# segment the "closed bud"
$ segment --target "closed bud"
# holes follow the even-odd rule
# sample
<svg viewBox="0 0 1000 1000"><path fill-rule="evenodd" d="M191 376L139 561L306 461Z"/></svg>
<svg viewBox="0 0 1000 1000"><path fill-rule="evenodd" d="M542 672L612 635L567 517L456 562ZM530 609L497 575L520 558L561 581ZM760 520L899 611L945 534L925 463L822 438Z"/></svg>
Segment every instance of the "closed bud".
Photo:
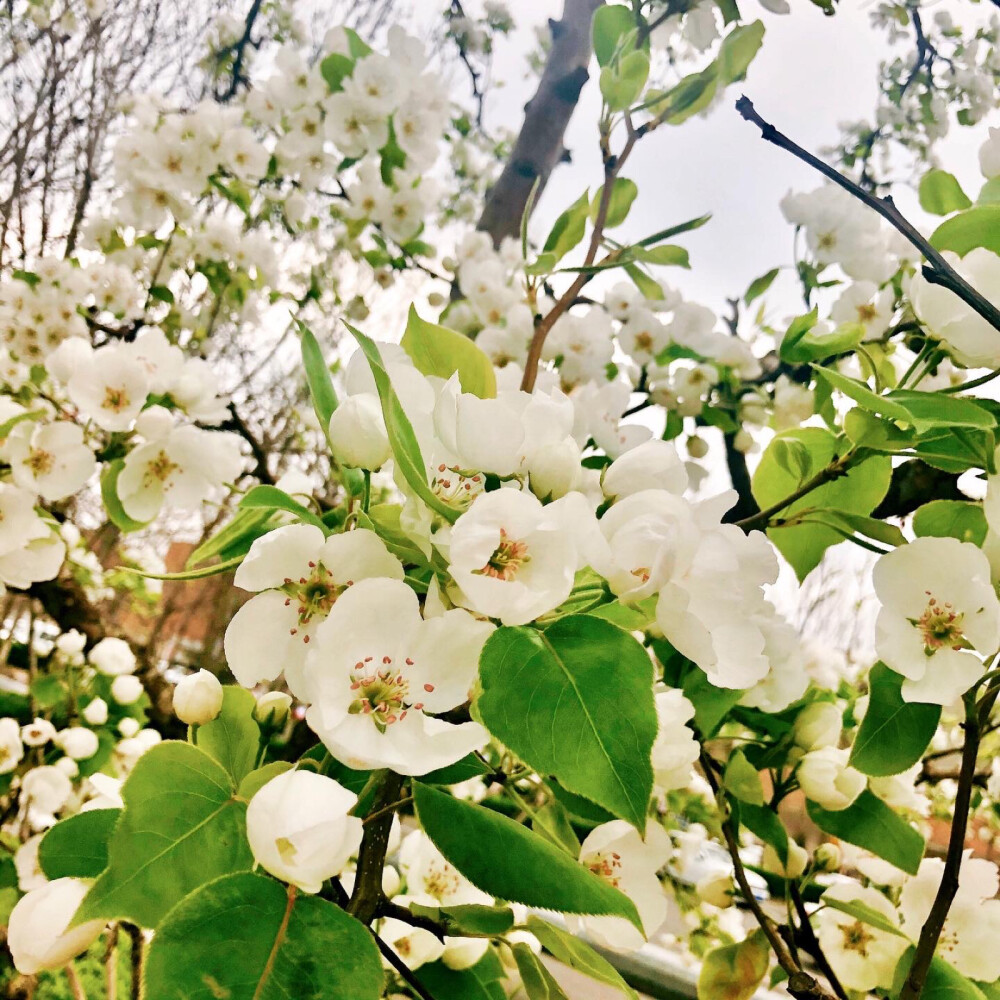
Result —
<svg viewBox="0 0 1000 1000"><path fill-rule="evenodd" d="M829 746L835 746L839 743L843 722L842 712L836 705L829 702L814 702L801 710L796 717L793 727L793 739L796 745L807 751L811 751Z"/></svg>
<svg viewBox="0 0 1000 1000"><path fill-rule="evenodd" d="M845 809L852 804L866 787L867 780L863 774L848 765L848 751L828 746L806 753L796 769L796 775L803 794L826 810L837 811Z"/></svg>
<svg viewBox="0 0 1000 1000"><path fill-rule="evenodd" d="M808 855L805 849L793 841L788 840L787 862L783 864L774 848L769 844L765 845L762 856L761 865L765 870L789 879L798 879L805 870L808 860Z"/></svg>
<svg viewBox="0 0 1000 1000"><path fill-rule="evenodd" d="M173 693L173 709L179 719L189 725L202 725L211 721L217 717L222 707L223 699L223 688L217 677L203 669L182 679L176 686Z"/></svg>
<svg viewBox="0 0 1000 1000"><path fill-rule="evenodd" d="M357 796L330 778L306 770L291 770L279 775L263 785L250 801L246 814L248 840L256 862L277 878L310 893L319 892L325 880L340 873L360 844L363 831L361 818L349 816L349 810L357 804Z"/></svg>
<svg viewBox="0 0 1000 1000"><path fill-rule="evenodd" d="M107 722L108 716L108 704L101 698L94 698L85 706L81 714L86 722L91 725L96 726L102 725Z"/></svg>
<svg viewBox="0 0 1000 1000"><path fill-rule="evenodd" d="M55 741L67 756L75 760L84 760L90 758L97 752L99 745L97 734L88 728L76 726L65 729L59 732Z"/></svg>
<svg viewBox="0 0 1000 1000"><path fill-rule="evenodd" d="M719 908L727 908L733 904L733 894L735 890L733 878L729 873L714 873L703 878L696 884L696 891L702 901Z"/></svg>
<svg viewBox="0 0 1000 1000"><path fill-rule="evenodd" d="M839 870L842 860L842 856L840 848L836 845L832 843L823 843L816 850L814 854L814 861L815 867L818 872L835 872Z"/></svg>
<svg viewBox="0 0 1000 1000"><path fill-rule="evenodd" d="M273 691L265 694L258 699L253 714L255 721L263 728L274 730L282 728L288 719L292 702L291 696L282 692Z"/></svg>
<svg viewBox="0 0 1000 1000"><path fill-rule="evenodd" d="M392 452L389 443L380 404L376 396L369 393L362 393L345 398L331 416L329 424L329 440L335 458L344 465L371 470L379 469L391 456Z"/></svg>
<svg viewBox="0 0 1000 1000"><path fill-rule="evenodd" d="M701 437L691 434L686 441L686 447L689 455L694 459L699 459L703 458L708 454L709 446L707 442Z"/></svg>
<svg viewBox="0 0 1000 1000"><path fill-rule="evenodd" d="M24 975L33 975L43 970L58 969L86 950L106 926L104 919L92 920L70 929L69 924L89 888L88 882L73 878L59 878L27 893L18 902L10 914L7 941L16 969Z"/></svg>
<svg viewBox="0 0 1000 1000"><path fill-rule="evenodd" d="M135 676L131 674L126 674L115 677L111 686L111 695L117 703L123 705L130 705L139 700L143 693L143 687L141 681Z"/></svg>

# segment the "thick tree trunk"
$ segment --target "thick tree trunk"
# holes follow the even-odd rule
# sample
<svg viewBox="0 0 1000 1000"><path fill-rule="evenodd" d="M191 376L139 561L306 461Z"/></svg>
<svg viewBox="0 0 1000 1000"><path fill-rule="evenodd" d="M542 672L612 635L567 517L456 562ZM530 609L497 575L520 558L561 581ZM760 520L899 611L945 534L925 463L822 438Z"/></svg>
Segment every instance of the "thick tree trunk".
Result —
<svg viewBox="0 0 1000 1000"><path fill-rule="evenodd" d="M525 118L512 152L498 180L487 197L477 228L488 233L497 247L505 237L517 235L524 210L534 183L539 179L539 189L544 187L552 171L565 155L564 134L587 78L591 52L591 19L604 0L565 0L562 18L558 22L550 20L552 45L537 91L525 107Z"/></svg>

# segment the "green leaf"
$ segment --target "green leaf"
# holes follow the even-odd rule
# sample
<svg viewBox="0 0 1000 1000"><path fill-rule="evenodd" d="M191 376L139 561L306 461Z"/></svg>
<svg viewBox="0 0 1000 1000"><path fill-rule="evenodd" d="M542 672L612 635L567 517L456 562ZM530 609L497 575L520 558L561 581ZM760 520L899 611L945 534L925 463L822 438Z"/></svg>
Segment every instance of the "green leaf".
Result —
<svg viewBox="0 0 1000 1000"><path fill-rule="evenodd" d="M892 923L885 915L861 902L854 900L849 901L840 899L825 894L821 897L822 904L856 918L864 923L896 936L905 937L899 926Z"/></svg>
<svg viewBox="0 0 1000 1000"><path fill-rule="evenodd" d="M624 264L625 272L645 298L656 302L664 298L664 291L658 282L644 272L635 264Z"/></svg>
<svg viewBox="0 0 1000 1000"><path fill-rule="evenodd" d="M885 496L891 476L891 457L875 454L853 465L846 474L822 485L788 506L778 516L785 520L806 509L823 508L849 514L868 515ZM763 509L783 500L799 487L802 479L781 467L775 451L779 441L797 441L807 448L813 474L829 465L840 445L832 433L824 428L804 427L783 432L775 437L764 453L752 479L752 494ZM804 523L770 528L767 534L795 571L800 581L818 564L827 548L843 540L842 532L823 523Z"/></svg>
<svg viewBox="0 0 1000 1000"><path fill-rule="evenodd" d="M746 25L737 26L723 39L716 62L719 85L723 87L744 77L746 72L761 46L765 32L763 23L758 20Z"/></svg>
<svg viewBox="0 0 1000 1000"><path fill-rule="evenodd" d="M752 281L748 287L744 295L744 304L748 305L767 291L780 272L780 268L774 268Z"/></svg>
<svg viewBox="0 0 1000 1000"><path fill-rule="evenodd" d="M411 424L392 386L377 346L371 339L349 324L344 323L358 342L371 368L381 403L388 436L396 464L401 474L415 494L430 508L452 523L457 519L458 513L434 494L427 483L427 468Z"/></svg>
<svg viewBox="0 0 1000 1000"><path fill-rule="evenodd" d="M741 942L715 948L705 956L699 976L697 987L698 1000L748 1000L753 996L768 970L770 962L770 950L764 930L758 928Z"/></svg>
<svg viewBox="0 0 1000 1000"><path fill-rule="evenodd" d="M915 534L919 537L953 537L965 542L969 542L977 546L981 546L987 534L988 526L981 504L964 501L936 500L923 505L914 514L912 525Z"/></svg>
<svg viewBox="0 0 1000 1000"><path fill-rule="evenodd" d="M425 832L445 858L477 887L496 898L559 912L624 916L640 929L641 922L634 905L629 898L601 880L558 848L509 818L481 806L459 800L430 786L414 781L413 794L418 818Z"/></svg>
<svg viewBox="0 0 1000 1000"><path fill-rule="evenodd" d="M656 266L677 266L685 268L690 268L689 253L685 248L670 244L663 244L647 248L639 246L632 247L631 252L634 259L643 263Z"/></svg>
<svg viewBox="0 0 1000 1000"><path fill-rule="evenodd" d="M245 555L253 541L265 533L265 526L272 516L272 511L262 508L238 510L231 521L211 537L191 552L185 564L186 569L196 568L216 556L220 556L223 560L234 555Z"/></svg>
<svg viewBox="0 0 1000 1000"><path fill-rule="evenodd" d="M499 983L506 979L506 973L494 951L490 950L470 969L452 970L439 961L423 965L416 972L416 976L435 1000L505 1000L506 994Z"/></svg>
<svg viewBox="0 0 1000 1000"><path fill-rule="evenodd" d="M531 807L529 813L533 829L545 837L575 859L579 856L580 842L573 829L568 811L559 801L554 798L537 808Z"/></svg>
<svg viewBox="0 0 1000 1000"><path fill-rule="evenodd" d="M678 235L701 228L712 218L711 213L709 213L657 232L639 241L636 245L642 247L651 246Z"/></svg>
<svg viewBox="0 0 1000 1000"><path fill-rule="evenodd" d="M646 52L640 50L630 52L618 61L601 69L599 79L600 92L610 111L623 111L629 108L638 100L649 76L650 58Z"/></svg>
<svg viewBox="0 0 1000 1000"><path fill-rule="evenodd" d="M313 895L300 894L263 875L244 873L226 876L203 886L171 910L158 929L149 951L144 977L146 994L159 1000L287 1000L377 1000L383 994L384 974L378 949L368 929L336 905Z"/></svg>
<svg viewBox="0 0 1000 1000"><path fill-rule="evenodd" d="M605 225L605 229L614 227L624 222L627 217L633 202L638 193L637 185L632 180L619 177L614 180L608 204ZM602 186L595 195L590 205L589 212L591 221L595 223L605 188Z"/></svg>
<svg viewBox="0 0 1000 1000"><path fill-rule="evenodd" d="M445 925L450 936L496 937L505 934L513 928L515 922L513 911L508 907L477 904L459 904L437 907L412 902L408 905L413 914L423 916Z"/></svg>
<svg viewBox="0 0 1000 1000"><path fill-rule="evenodd" d="M234 685L228 685L223 688L223 705L217 718L197 728L197 745L222 765L236 787L253 770L260 745L260 728L251 716L256 706L256 699L250 691Z"/></svg>
<svg viewBox="0 0 1000 1000"><path fill-rule="evenodd" d="M909 390L894 390L886 397L895 404L901 404L910 415L909 419L920 433L936 427L948 428L965 427L990 430L996 427L996 419L989 410L970 399L957 396Z"/></svg>
<svg viewBox="0 0 1000 1000"><path fill-rule="evenodd" d="M320 517L282 490L272 485L262 484L253 487L242 497L238 506L243 509L265 509L270 511L283 510L294 514L300 521L318 527L325 535L329 534L329 530Z"/></svg>
<svg viewBox="0 0 1000 1000"><path fill-rule="evenodd" d="M878 662L869 673L869 704L852 747L850 764L863 773L874 776L886 776L901 773L919 761L935 732L940 719L941 706L904 701L901 695L902 676Z"/></svg>
<svg viewBox="0 0 1000 1000"><path fill-rule="evenodd" d="M338 404L337 396L333 384L330 370L323 357L322 351L315 336L305 324L296 319L300 335L302 358L314 411L324 434L328 433L330 419Z"/></svg>
<svg viewBox="0 0 1000 1000"><path fill-rule="evenodd" d="M739 821L762 841L772 847L783 865L787 863L788 853L788 835L780 819L772 809L741 802L739 806Z"/></svg>
<svg viewBox="0 0 1000 1000"><path fill-rule="evenodd" d="M748 804L760 807L764 805L764 791L759 773L748 761L742 750L736 749L731 754L726 764L723 781L723 785L730 794Z"/></svg>
<svg viewBox="0 0 1000 1000"><path fill-rule="evenodd" d="M931 961L921 993L921 1000L987 1000L996 994L962 975L943 959L936 956ZM908 975L914 956L914 949L910 948L904 953L896 968L891 996L898 996Z"/></svg>
<svg viewBox="0 0 1000 1000"><path fill-rule="evenodd" d="M522 982L522 987L529 1000L570 1000L539 958L525 942L514 943L512 950Z"/></svg>
<svg viewBox="0 0 1000 1000"><path fill-rule="evenodd" d="M39 846L39 864L46 877L52 880L64 877L97 878L108 865L108 843L115 825L121 814L120 809L95 809L74 815L60 821L45 834Z"/></svg>
<svg viewBox="0 0 1000 1000"><path fill-rule="evenodd" d="M832 387L852 399L868 411L879 414L889 419L913 423L913 418L909 411L902 403L885 396L876 394L862 382L844 375L833 369L812 365L814 373L825 381Z"/></svg>
<svg viewBox="0 0 1000 1000"><path fill-rule="evenodd" d="M976 205L995 205L1000 202L1000 177L993 177L985 182L980 191L976 201Z"/></svg>
<svg viewBox="0 0 1000 1000"><path fill-rule="evenodd" d="M949 218L938 227L930 237L930 243L940 251L950 250L962 256L976 247L984 247L1000 255L1000 205L991 204L975 207Z"/></svg>
<svg viewBox="0 0 1000 1000"><path fill-rule="evenodd" d="M423 320L411 305L401 345L418 370L425 375L439 377L446 380L457 372L462 390L482 398L496 397L496 384L493 366L489 358L469 337L448 328Z"/></svg>
<svg viewBox="0 0 1000 1000"><path fill-rule="evenodd" d="M544 244L543 253L552 256L552 265L580 243L584 236L590 203L589 188L568 208L561 213L552 228Z"/></svg>
<svg viewBox="0 0 1000 1000"><path fill-rule="evenodd" d="M274 761L247 773L240 782L237 793L238 797L248 802L268 781L292 769L294 765L287 761Z"/></svg>
<svg viewBox="0 0 1000 1000"><path fill-rule="evenodd" d="M611 964L580 938L532 914L528 918L526 926L548 952L565 965L590 978L612 987L631 1000L638 1000L638 995L622 978Z"/></svg>
<svg viewBox="0 0 1000 1000"><path fill-rule="evenodd" d="M184 581L204 578L223 573L238 566L244 560L245 552L223 561L195 569L181 571L174 573L152 573L133 567L122 567L123 572L133 573L144 578L168 581Z"/></svg>
<svg viewBox="0 0 1000 1000"><path fill-rule="evenodd" d="M818 509L808 514L809 523L820 523L830 526L847 538L853 538L858 535L892 546L898 546L906 543L906 539L902 532L896 525L867 516L829 509Z"/></svg>
<svg viewBox="0 0 1000 1000"><path fill-rule="evenodd" d="M844 810L832 811L824 809L814 802L807 800L807 811L814 823L824 832L869 851L911 875L915 875L924 851L925 844L921 835L893 810L869 791L865 790L853 803Z"/></svg>
<svg viewBox="0 0 1000 1000"><path fill-rule="evenodd" d="M565 789L590 799L644 832L653 779L650 755L658 727L652 688L653 674L651 661L640 643L628 633L606 621L584 615L563 617L543 633L528 627L500 627L488 639L480 656L481 693L476 703L481 722L499 740L540 773L554 775Z"/></svg>
<svg viewBox="0 0 1000 1000"><path fill-rule="evenodd" d="M132 518L126 513L117 493L117 482L120 474L124 467L124 459L115 459L106 465L100 477L100 487L102 500L109 518L115 526L125 533L137 531L147 526L148 522L140 522Z"/></svg>
<svg viewBox="0 0 1000 1000"><path fill-rule="evenodd" d="M74 918L76 925L95 918L128 920L146 928L155 928L170 908L195 889L222 875L248 870L254 862L245 834L245 803L235 800L233 782L222 767L196 746L165 740L142 755L121 790L126 808L109 841L109 865L90 890Z"/></svg>
<svg viewBox="0 0 1000 1000"><path fill-rule="evenodd" d="M594 53L600 66L607 66L612 60L623 38L631 31L635 31L637 27L636 18L632 10L625 6L614 4L608 4L597 8L592 21L592 40Z"/></svg>
<svg viewBox="0 0 1000 1000"><path fill-rule="evenodd" d="M957 179L949 172L939 169L932 169L923 176L920 182L918 192L920 205L927 212L937 215L945 215L971 207L972 203L961 187Z"/></svg>

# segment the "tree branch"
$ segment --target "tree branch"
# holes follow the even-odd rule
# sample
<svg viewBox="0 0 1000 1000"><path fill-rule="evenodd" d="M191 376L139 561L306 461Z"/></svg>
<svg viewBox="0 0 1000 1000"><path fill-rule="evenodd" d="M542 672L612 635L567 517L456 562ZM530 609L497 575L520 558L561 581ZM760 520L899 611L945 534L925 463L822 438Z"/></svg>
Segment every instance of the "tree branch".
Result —
<svg viewBox="0 0 1000 1000"><path fill-rule="evenodd" d="M347 910L364 924L369 924L375 917L382 901L382 875L394 811L387 808L398 801L404 782L404 777L391 771L386 771L369 811L372 821L365 824L362 842L359 850L355 885Z"/></svg>
<svg viewBox="0 0 1000 1000"><path fill-rule="evenodd" d="M421 1000L436 1000L419 980L414 973L399 957L388 944L373 931L371 932L381 953L393 968Z"/></svg>
<svg viewBox="0 0 1000 1000"><path fill-rule="evenodd" d="M959 887L959 878L965 844L972 791L976 776L975 772L981 737L980 709L976 704L973 691L966 695L966 718L963 726L965 737L945 867L939 887L930 911L923 925L906 981L898 1000L920 1000L929 968L949 911ZM991 708L997 694L995 690L986 696Z"/></svg>
<svg viewBox="0 0 1000 1000"><path fill-rule="evenodd" d="M929 282L949 289L1000 332L1000 310L964 279L897 209L891 197L879 197L865 190L861 186L794 142L761 117L755 110L753 104L745 95L736 102L736 107L743 118L760 128L763 139L789 152L806 163L880 215L902 235L923 255L927 262L922 269L923 276Z"/></svg>
<svg viewBox="0 0 1000 1000"><path fill-rule="evenodd" d="M552 46L536 92L525 107L525 118L514 147L499 178L486 197L478 228L490 235L496 247L506 238L516 235L532 189L538 179L540 193L552 171L564 156L564 135L581 91L589 76L587 69L591 54L591 19L603 0L565 0L562 20L550 22Z"/></svg>
<svg viewBox="0 0 1000 1000"><path fill-rule="evenodd" d="M731 816L725 815L721 822L722 833L734 867L734 875L748 908L763 931L781 967L788 975L787 990L795 1000L836 1000L821 987L814 977L805 972L794 958L782 938L776 925L764 912L754 895L739 853L739 846L736 832L733 828ZM701 768L718 800L720 790L712 760L703 749L701 756Z"/></svg>

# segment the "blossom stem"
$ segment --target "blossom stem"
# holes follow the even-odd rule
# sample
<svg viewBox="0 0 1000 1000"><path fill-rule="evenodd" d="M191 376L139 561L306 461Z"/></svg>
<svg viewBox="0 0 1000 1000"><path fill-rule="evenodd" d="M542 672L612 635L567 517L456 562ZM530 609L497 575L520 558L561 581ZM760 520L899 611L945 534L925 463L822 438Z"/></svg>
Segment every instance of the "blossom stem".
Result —
<svg viewBox="0 0 1000 1000"><path fill-rule="evenodd" d="M954 386L945 387L937 390L938 394L954 394L984 385L992 381L1000 376L1000 369L997 369L967 382Z"/></svg>
<svg viewBox="0 0 1000 1000"><path fill-rule="evenodd" d="M733 864L735 879L747 906L764 933L782 969L788 974L787 991L796 1000L834 1000L833 996L820 986L814 977L805 972L793 957L774 922L764 912L751 889L739 851L738 837L730 815L720 816L722 833ZM701 752L701 768L717 799L720 794L720 785L714 769L715 763L705 750Z"/></svg>
<svg viewBox="0 0 1000 1000"><path fill-rule="evenodd" d="M421 1000L436 1000L433 996L416 977L414 973L399 957L388 944L373 931L371 932L381 953L393 968Z"/></svg>
<svg viewBox="0 0 1000 1000"><path fill-rule="evenodd" d="M382 876L394 811L386 808L398 801L404 782L404 777L391 771L384 771L369 814L373 821L366 823L358 857L357 872L354 890L347 908L350 913L364 924L368 924L375 918L382 895Z"/></svg>
<svg viewBox="0 0 1000 1000"><path fill-rule="evenodd" d="M952 823L944 871L931 909L922 927L912 962L898 1000L919 1000L923 992L927 975L949 911L959 887L959 877L964 849L978 754L981 738L981 709L975 700L974 693L968 693L965 697L966 716L963 725L965 735ZM983 704L989 703L987 714L996 698L997 691L984 695Z"/></svg>
<svg viewBox="0 0 1000 1000"><path fill-rule="evenodd" d="M966 281L899 211L890 196L882 197L873 194L794 142L761 117L755 110L752 102L744 95L735 104L743 118L760 128L762 138L793 154L875 211L912 244L928 262L922 269L923 277L930 283L940 285L952 291L993 327L1000 331L1000 310Z"/></svg>
<svg viewBox="0 0 1000 1000"><path fill-rule="evenodd" d="M371 471L366 468L363 472L363 482L362 509L365 514L369 512L371 493Z"/></svg>

